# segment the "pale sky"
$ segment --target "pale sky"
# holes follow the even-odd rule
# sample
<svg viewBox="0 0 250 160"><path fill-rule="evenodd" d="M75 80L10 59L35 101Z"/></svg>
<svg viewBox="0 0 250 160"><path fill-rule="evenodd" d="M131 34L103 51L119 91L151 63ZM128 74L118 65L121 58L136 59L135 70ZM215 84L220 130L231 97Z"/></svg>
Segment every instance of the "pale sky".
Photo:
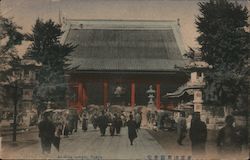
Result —
<svg viewBox="0 0 250 160"><path fill-rule="evenodd" d="M2 0L1 12L6 16L15 18L13 20L19 25L23 27L23 32L29 32L36 19L39 17L45 20L51 18L56 21L58 21L59 9L61 10L63 15L67 18L86 19L107 19L130 20L175 20L180 19L182 37L186 48L189 46L194 47L198 46L195 40L198 35L196 31L195 24L195 17L199 14L198 5L199 0ZM249 1L247 5L247 0L241 0L240 3L244 4L249 6Z"/></svg>

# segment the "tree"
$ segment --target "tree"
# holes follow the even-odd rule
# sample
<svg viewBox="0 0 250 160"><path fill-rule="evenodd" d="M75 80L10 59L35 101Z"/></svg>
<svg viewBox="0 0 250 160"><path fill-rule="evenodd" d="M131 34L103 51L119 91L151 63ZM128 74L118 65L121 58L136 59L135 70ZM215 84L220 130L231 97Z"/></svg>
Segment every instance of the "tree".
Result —
<svg viewBox="0 0 250 160"><path fill-rule="evenodd" d="M16 47L16 46L21 44L24 39L24 35L20 32L21 28L22 27L18 26L10 19L5 18L0 16L0 62L0 66L1 76L0 78L1 82L4 82L8 81L9 72L12 67L18 64L16 63L21 60L17 52Z"/></svg>
<svg viewBox="0 0 250 160"><path fill-rule="evenodd" d="M201 2L198 4L200 8L200 14L196 20L197 29L200 34L197 39L197 40L200 45L199 49L202 54L202 59L214 67L207 75L208 86L205 93L209 94L209 101L222 106L231 106L235 109L242 109L243 104L239 105L239 103L245 100L247 93L247 89L245 81L247 74L247 62L250 51L250 35L245 29L248 25L247 21L248 19L248 12L247 8L240 5L240 4L229 2L226 0L211 0L208 2Z"/></svg>
<svg viewBox="0 0 250 160"><path fill-rule="evenodd" d="M10 19L0 16L0 87L1 85L0 100L2 105L7 104L9 100L9 98L14 98L9 95L7 89L8 91L9 86L13 85L17 79L15 73L14 73L20 64L20 58L17 51L16 46L21 44L24 39L24 35L21 32L21 27L17 25Z"/></svg>
<svg viewBox="0 0 250 160"><path fill-rule="evenodd" d="M64 70L67 66L65 63L69 54L74 48L74 46L70 44L60 44L60 38L63 33L59 24L57 24L51 20L46 21L40 20L42 19L37 19L35 24L32 30L32 34L28 34L27 37L32 43L29 48L27 54L29 56L38 62L42 64L42 68L38 71L37 76L38 84L35 89L34 95L34 99L40 110L43 110L46 106L46 102L52 102L56 104L54 105L61 106L66 106L65 96L67 85L64 78Z"/></svg>

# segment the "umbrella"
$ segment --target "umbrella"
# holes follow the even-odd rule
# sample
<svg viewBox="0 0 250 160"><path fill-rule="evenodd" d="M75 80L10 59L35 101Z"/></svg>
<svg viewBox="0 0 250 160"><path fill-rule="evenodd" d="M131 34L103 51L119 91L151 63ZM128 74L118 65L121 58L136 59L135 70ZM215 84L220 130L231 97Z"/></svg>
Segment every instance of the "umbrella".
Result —
<svg viewBox="0 0 250 160"><path fill-rule="evenodd" d="M62 109L55 109L57 110L53 110L53 112L64 112L66 110Z"/></svg>
<svg viewBox="0 0 250 160"><path fill-rule="evenodd" d="M46 112L52 112L54 110L52 109L47 109L43 112L45 113Z"/></svg>
<svg viewBox="0 0 250 160"><path fill-rule="evenodd" d="M112 105L111 107L110 105L110 110L114 112L122 112L124 109L124 107L117 105Z"/></svg>

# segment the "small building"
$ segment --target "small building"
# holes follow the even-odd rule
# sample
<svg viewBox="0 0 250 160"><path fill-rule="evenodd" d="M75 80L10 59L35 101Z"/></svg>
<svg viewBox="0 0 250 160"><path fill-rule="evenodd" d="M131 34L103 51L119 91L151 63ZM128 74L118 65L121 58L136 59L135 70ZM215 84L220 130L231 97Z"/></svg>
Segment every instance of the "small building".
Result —
<svg viewBox="0 0 250 160"><path fill-rule="evenodd" d="M169 102L163 102L161 97L166 93L175 91L179 86L188 80L188 75L178 69L178 67L184 67L187 61L183 57L185 52L178 23L175 21L153 21L131 20L86 20L66 19L63 26L64 34L62 38L62 43L70 43L77 45L76 49L72 52L68 58L68 62L69 68L75 68L67 72L69 76L68 80L70 91L70 96L75 98L69 98L69 106L77 107L79 111L84 107L91 104L107 106L107 104L116 105L131 106L131 109L137 105L147 105L149 100L147 92L151 84L155 92L155 104L158 110Z"/></svg>

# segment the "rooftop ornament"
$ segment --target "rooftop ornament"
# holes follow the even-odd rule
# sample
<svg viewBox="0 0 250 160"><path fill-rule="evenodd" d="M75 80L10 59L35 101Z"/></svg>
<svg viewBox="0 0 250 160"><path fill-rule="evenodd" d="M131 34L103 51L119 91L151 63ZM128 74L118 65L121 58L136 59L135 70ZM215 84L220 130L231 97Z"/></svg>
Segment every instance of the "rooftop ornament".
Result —
<svg viewBox="0 0 250 160"><path fill-rule="evenodd" d="M201 53L193 53L195 54L193 60L188 64L186 64L185 69L211 69L213 68L212 65L210 65L206 62L202 60L201 55Z"/></svg>

